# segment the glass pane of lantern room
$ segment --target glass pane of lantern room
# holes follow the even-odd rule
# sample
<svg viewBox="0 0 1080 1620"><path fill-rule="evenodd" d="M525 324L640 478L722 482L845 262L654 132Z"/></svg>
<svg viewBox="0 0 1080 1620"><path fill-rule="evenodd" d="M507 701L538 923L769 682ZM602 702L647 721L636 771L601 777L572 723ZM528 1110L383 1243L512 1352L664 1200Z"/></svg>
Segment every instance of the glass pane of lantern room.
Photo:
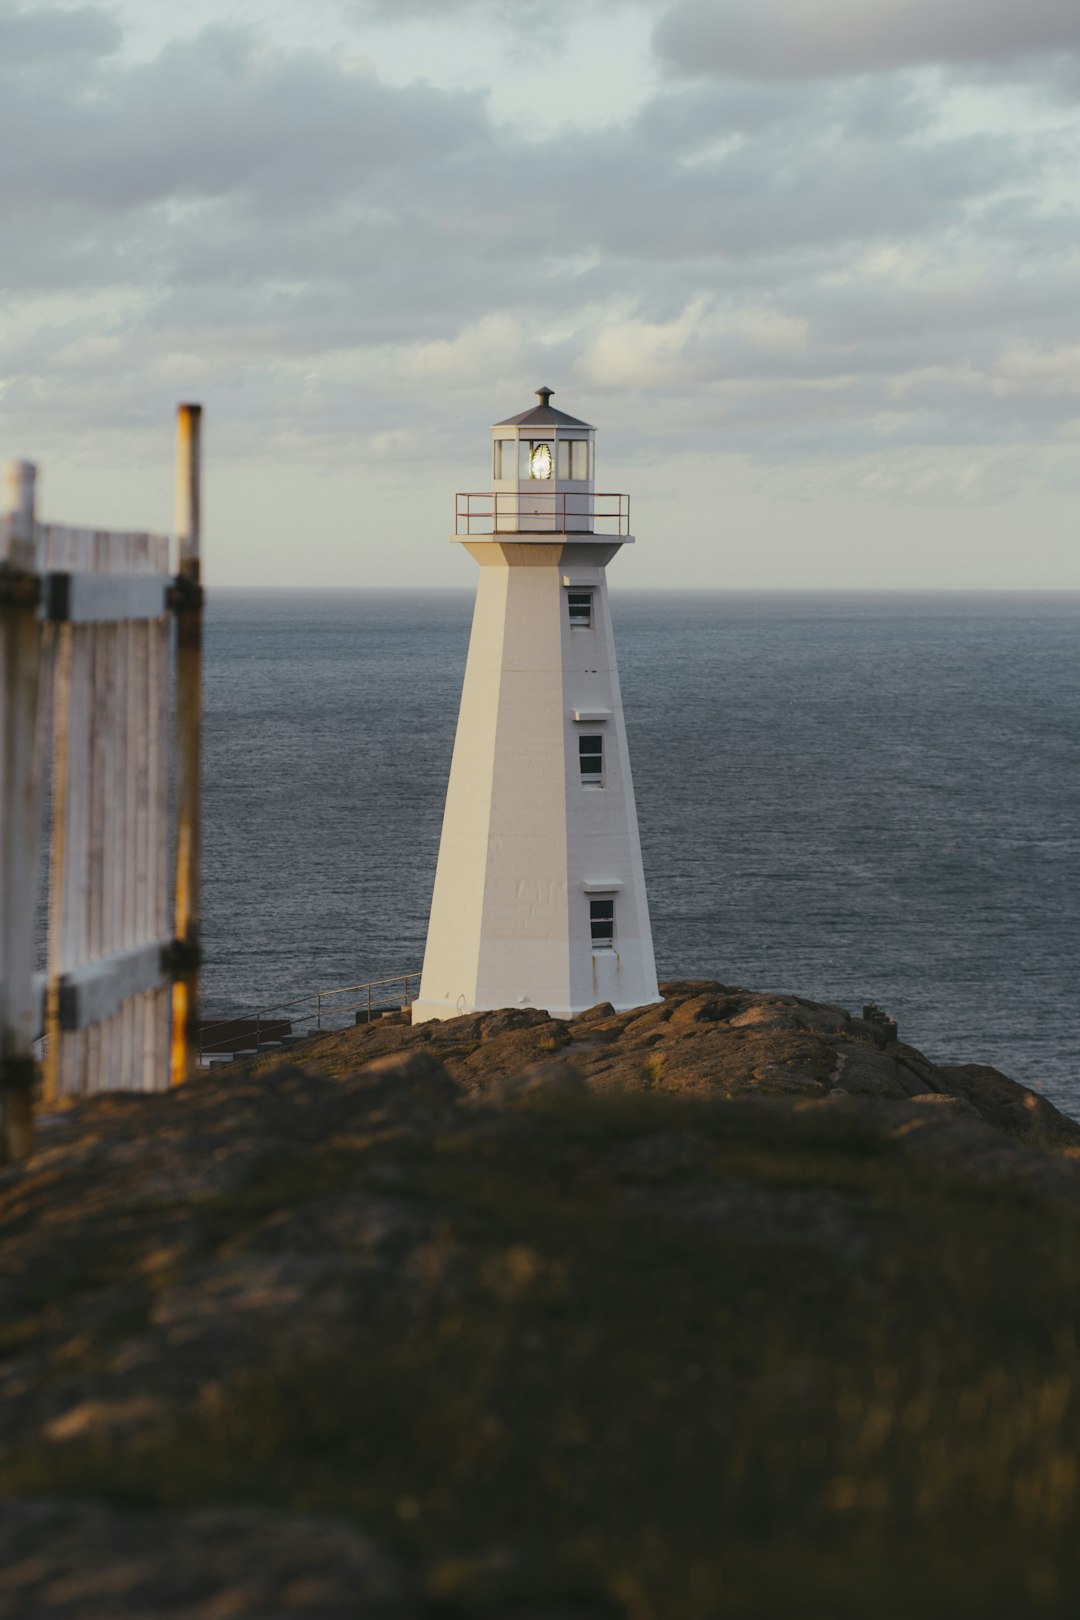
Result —
<svg viewBox="0 0 1080 1620"><path fill-rule="evenodd" d="M558 442L557 471L557 477L559 481L565 481L571 478L570 466L571 462L571 452L570 441L563 439Z"/></svg>
<svg viewBox="0 0 1080 1620"><path fill-rule="evenodd" d="M529 477L534 480L546 481L552 477L554 469L553 443L548 440L535 440L530 443Z"/></svg>
<svg viewBox="0 0 1080 1620"><path fill-rule="evenodd" d="M572 441L571 446L570 470L569 477L573 480L586 481L589 476L589 444L586 439Z"/></svg>

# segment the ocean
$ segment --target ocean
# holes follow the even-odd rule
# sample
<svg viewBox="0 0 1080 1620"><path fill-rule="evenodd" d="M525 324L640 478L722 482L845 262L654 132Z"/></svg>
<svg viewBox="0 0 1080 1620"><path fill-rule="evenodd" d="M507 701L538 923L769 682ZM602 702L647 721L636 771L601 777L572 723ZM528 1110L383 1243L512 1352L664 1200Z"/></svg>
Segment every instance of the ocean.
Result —
<svg viewBox="0 0 1080 1620"><path fill-rule="evenodd" d="M1080 595L614 592L611 596L659 974L663 977L707 977L861 1008L873 999L899 1020L901 1037L939 1061L992 1063L1080 1115ZM472 592L425 590L210 592L207 628L205 794L205 1003L209 1014L233 1014L325 989L420 968L469 630Z"/></svg>

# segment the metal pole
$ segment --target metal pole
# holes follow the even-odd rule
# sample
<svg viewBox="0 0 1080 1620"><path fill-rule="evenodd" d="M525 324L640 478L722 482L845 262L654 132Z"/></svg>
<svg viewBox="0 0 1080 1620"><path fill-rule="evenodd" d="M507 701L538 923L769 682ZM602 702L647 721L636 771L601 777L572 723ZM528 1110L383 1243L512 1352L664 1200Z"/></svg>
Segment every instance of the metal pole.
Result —
<svg viewBox="0 0 1080 1620"><path fill-rule="evenodd" d="M201 874L202 603L201 570L201 405L185 404L178 408L176 523L179 543L179 563L174 602L177 626L177 848L175 902L176 963L174 967L172 1006L171 1085L179 1085L192 1077L197 1066L200 969Z"/></svg>
<svg viewBox="0 0 1080 1620"><path fill-rule="evenodd" d="M32 1048L38 1029L38 1010L34 990L34 902L40 827L40 738L38 720L41 632L37 611L38 589L35 502L36 468L28 462L13 462L4 469L4 508L7 514L0 536L0 873L0 1161L28 1159L33 1147L33 1094L36 1071Z"/></svg>

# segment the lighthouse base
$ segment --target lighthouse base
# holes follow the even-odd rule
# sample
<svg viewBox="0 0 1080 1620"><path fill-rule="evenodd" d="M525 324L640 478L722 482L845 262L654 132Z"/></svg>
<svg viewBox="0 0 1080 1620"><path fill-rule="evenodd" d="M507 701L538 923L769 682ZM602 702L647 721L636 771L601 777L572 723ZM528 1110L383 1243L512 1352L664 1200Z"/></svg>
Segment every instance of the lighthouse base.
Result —
<svg viewBox="0 0 1080 1620"><path fill-rule="evenodd" d="M431 1021L445 1021L466 1015L506 1010L498 1007L484 1007L464 1006L427 1000L417 1000L411 1006L411 1022L415 1025ZM546 1007L541 1008L554 1019L569 1020L603 1002L610 1003L614 1012L619 1013L635 1010L639 1006L646 1007L660 1004L664 998L658 997L643 1003L639 1001L621 1002L599 993L594 1001L578 1007ZM534 1003L528 1000L520 1000L514 1004L517 1009L532 1008Z"/></svg>

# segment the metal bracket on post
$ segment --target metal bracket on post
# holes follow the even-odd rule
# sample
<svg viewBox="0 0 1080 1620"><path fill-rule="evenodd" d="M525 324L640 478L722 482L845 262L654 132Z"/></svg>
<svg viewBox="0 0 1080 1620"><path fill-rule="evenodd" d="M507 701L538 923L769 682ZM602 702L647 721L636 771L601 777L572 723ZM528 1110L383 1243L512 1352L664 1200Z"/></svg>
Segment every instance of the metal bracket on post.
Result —
<svg viewBox="0 0 1080 1620"><path fill-rule="evenodd" d="M42 599L42 581L37 573L8 567L0 566L0 611L15 609L37 609Z"/></svg>
<svg viewBox="0 0 1080 1620"><path fill-rule="evenodd" d="M177 614L194 611L201 611L204 605L205 593L200 583L178 575L173 581L167 593L167 605L171 611Z"/></svg>
<svg viewBox="0 0 1080 1620"><path fill-rule="evenodd" d="M175 981L187 974L200 969L203 962L203 954L198 939L190 937L186 940L175 940L161 949L161 969Z"/></svg>

